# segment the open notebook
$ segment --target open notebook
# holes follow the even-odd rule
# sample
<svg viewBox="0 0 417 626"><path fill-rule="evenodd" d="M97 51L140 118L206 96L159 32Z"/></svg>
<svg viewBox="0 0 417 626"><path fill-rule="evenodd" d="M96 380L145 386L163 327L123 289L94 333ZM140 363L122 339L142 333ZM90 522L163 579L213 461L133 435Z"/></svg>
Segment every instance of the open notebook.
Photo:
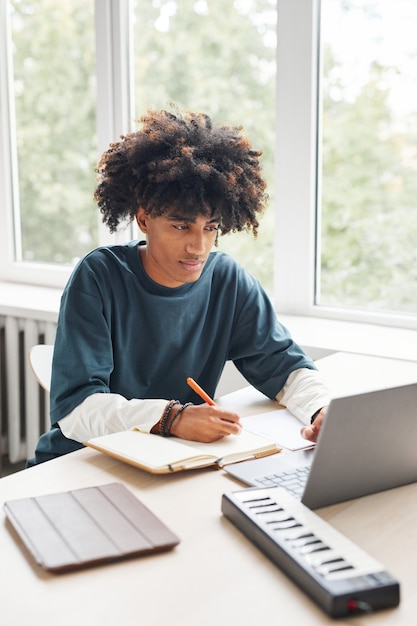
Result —
<svg viewBox="0 0 417 626"><path fill-rule="evenodd" d="M129 430L93 438L86 442L86 445L149 472L162 474L184 470L213 466L222 467L231 463L249 459L254 459L279 452L281 448L276 442L258 434L243 430L240 435L231 435L213 443L202 443L180 439L174 437L166 438L134 430Z"/></svg>

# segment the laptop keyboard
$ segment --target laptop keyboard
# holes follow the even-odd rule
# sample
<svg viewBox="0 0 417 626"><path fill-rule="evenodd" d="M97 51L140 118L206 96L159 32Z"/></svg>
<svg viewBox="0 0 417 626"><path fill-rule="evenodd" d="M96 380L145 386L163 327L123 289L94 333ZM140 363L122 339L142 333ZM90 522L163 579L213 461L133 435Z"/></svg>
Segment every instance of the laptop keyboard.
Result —
<svg viewBox="0 0 417 626"><path fill-rule="evenodd" d="M278 486L283 488L287 491L294 497L299 500L300 500L304 492L305 486L310 469L310 465L293 469L292 471L286 471L274 474L270 474L265 476L256 478L255 481L259 486L266 487Z"/></svg>

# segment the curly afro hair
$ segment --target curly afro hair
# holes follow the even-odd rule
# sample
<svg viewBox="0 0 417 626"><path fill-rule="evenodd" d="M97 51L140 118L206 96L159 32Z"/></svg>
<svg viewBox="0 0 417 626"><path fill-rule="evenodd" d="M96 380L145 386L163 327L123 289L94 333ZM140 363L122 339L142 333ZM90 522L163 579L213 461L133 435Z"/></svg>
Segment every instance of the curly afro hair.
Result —
<svg viewBox="0 0 417 626"><path fill-rule="evenodd" d="M139 207L152 216L162 216L179 209L185 217L194 217L201 215L219 218L219 229L222 234L250 229L256 237L259 224L257 217L264 210L267 201L266 188L259 161L262 152L253 150L247 138L241 134L242 128L222 125L214 126L209 115L174 109L174 112L149 110L140 119L142 129L120 137L121 141L110 144L110 148L104 153L97 167L98 182L94 197L103 216L103 221L113 233L123 220L133 221Z"/></svg>

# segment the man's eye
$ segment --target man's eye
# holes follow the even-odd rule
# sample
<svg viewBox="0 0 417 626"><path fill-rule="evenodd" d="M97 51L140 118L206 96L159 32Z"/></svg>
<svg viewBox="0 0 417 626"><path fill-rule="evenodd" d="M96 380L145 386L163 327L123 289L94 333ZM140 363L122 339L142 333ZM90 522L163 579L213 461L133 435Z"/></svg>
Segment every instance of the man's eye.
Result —
<svg viewBox="0 0 417 626"><path fill-rule="evenodd" d="M211 232L213 232L218 231L219 227L218 225L211 225L213 226L208 226L207 229L208 230Z"/></svg>
<svg viewBox="0 0 417 626"><path fill-rule="evenodd" d="M186 224L177 224L179 225L174 225L174 229L175 228L178 230L184 230L188 229L188 225Z"/></svg>

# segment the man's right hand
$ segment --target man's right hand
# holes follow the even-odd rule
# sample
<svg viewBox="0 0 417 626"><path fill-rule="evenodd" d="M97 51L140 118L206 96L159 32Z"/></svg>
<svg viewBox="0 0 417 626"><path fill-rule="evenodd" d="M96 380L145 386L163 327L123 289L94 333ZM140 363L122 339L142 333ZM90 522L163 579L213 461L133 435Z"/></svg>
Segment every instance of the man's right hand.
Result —
<svg viewBox="0 0 417 626"><path fill-rule="evenodd" d="M171 434L183 439L205 443L213 442L231 434L236 435L240 434L242 428L242 424L238 414L217 406L213 406L206 404L192 405L187 406L174 422L171 429ZM175 413L178 407L174 407L166 423L168 423Z"/></svg>

